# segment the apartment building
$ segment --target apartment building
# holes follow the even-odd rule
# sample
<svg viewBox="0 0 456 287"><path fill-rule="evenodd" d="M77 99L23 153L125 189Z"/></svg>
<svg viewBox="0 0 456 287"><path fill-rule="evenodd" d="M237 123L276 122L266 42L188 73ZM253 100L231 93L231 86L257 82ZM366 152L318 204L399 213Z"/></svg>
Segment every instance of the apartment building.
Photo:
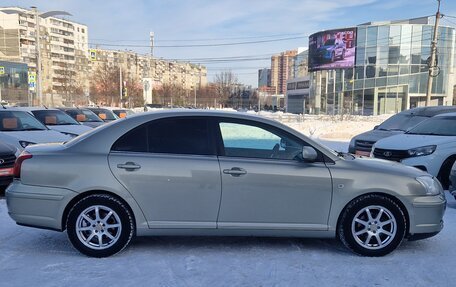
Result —
<svg viewBox="0 0 456 287"><path fill-rule="evenodd" d="M121 67L124 80L142 81L144 79L152 79L153 83L153 88L157 88L163 85L174 85L179 86L187 90L193 90L207 85L207 70L205 66L197 65L185 62L180 62L154 58L136 53L132 51L121 51L101 49L90 49L91 58L91 71L94 72L100 67Z"/></svg>
<svg viewBox="0 0 456 287"><path fill-rule="evenodd" d="M41 76L41 85L43 104L52 105L58 105L69 104L74 101L73 97L77 95L82 96L88 94L89 88L87 79L88 75L88 29L86 25L55 17L47 17L39 12L39 24ZM37 73L37 46L36 42L38 30L36 26L37 22L35 11L18 7L6 7L0 9L0 59L26 63L29 68L29 73ZM31 91L31 104L37 104L36 91L32 86Z"/></svg>
<svg viewBox="0 0 456 287"><path fill-rule="evenodd" d="M284 94L286 91L287 80L293 77L293 71L295 57L299 52L296 50L286 51L281 53L277 55L273 55L271 58L271 86L275 88L276 94Z"/></svg>

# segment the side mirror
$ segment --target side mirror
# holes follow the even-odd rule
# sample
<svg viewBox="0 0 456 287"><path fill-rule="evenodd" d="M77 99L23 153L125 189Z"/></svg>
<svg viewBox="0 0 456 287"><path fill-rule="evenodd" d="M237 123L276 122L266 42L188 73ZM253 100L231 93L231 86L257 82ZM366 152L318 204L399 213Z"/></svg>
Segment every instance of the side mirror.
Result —
<svg viewBox="0 0 456 287"><path fill-rule="evenodd" d="M376 125L376 127L375 125L373 129L376 130L379 128L379 125Z"/></svg>
<svg viewBox="0 0 456 287"><path fill-rule="evenodd" d="M311 162L309 163L315 162L318 156L318 155L315 149L309 146L304 146L302 150L302 160L306 162Z"/></svg>

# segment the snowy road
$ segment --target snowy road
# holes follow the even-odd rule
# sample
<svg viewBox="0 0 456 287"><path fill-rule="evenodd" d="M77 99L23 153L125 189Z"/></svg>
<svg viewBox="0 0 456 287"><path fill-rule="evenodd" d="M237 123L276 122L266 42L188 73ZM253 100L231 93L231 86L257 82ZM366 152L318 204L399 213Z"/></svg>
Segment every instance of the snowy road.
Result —
<svg viewBox="0 0 456 287"><path fill-rule="evenodd" d="M448 206L445 216L445 228L438 236L429 239L413 242L404 242L394 253L382 258L366 258L355 255L348 251L336 240L301 239L291 238L232 238L174 237L138 238L123 252L111 258L99 259L87 258L73 249L64 233L17 226L8 216L5 199L0 199L0 286L157 286L338 286L455 286L456 274L455 270L456 252L454 248L456 237L456 201L448 195ZM345 150L348 143L324 141L323 143L334 149Z"/></svg>
<svg viewBox="0 0 456 287"><path fill-rule="evenodd" d="M336 240L273 238L218 238L184 237L138 238L123 252L111 258L99 259L88 258L80 254L72 248L64 233L29 228L18 226L7 216L5 199L0 200L0 286L217 286L418 286L453 286L456 281L454 241L456 237L456 203L453 198L449 198L444 230L437 236L426 240L411 242L404 242L394 253L382 258L363 258L350 253Z"/></svg>

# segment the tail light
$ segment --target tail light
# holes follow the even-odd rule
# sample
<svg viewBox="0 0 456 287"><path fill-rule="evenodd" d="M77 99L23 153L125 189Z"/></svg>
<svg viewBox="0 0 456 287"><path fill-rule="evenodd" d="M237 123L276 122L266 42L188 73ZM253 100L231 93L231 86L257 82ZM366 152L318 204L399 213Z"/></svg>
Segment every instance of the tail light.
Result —
<svg viewBox="0 0 456 287"><path fill-rule="evenodd" d="M13 174L14 178L20 178L21 168L23 162L27 159L28 159L32 158L32 154L26 151L23 151L16 160L14 166L13 170Z"/></svg>

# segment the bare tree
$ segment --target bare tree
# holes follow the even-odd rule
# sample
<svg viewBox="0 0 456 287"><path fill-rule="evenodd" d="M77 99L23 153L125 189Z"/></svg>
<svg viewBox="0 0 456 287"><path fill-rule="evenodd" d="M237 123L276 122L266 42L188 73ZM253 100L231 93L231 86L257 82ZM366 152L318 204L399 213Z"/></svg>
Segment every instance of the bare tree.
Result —
<svg viewBox="0 0 456 287"><path fill-rule="evenodd" d="M230 100L230 98L234 90L234 89L238 83L238 80L236 75L230 71L225 71L215 75L215 82L214 80L215 87L216 99L219 103L215 103L215 106L222 104L223 105L227 105Z"/></svg>
<svg viewBox="0 0 456 287"><path fill-rule="evenodd" d="M97 104L114 106L113 105L119 106L120 102L119 88L120 82L119 67L108 67L107 63L102 63L95 71L92 76L91 84L90 88L91 100Z"/></svg>

